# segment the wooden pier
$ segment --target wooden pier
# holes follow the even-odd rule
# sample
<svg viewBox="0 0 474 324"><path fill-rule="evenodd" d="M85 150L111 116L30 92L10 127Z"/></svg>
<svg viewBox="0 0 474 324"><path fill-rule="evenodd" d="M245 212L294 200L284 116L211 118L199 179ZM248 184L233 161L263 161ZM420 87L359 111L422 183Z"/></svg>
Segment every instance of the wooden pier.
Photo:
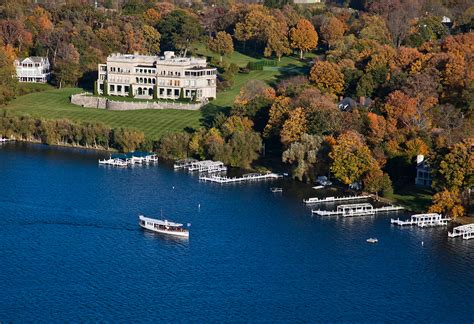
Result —
<svg viewBox="0 0 474 324"><path fill-rule="evenodd" d="M467 240L468 239L474 238L474 224L466 224L468 225L464 225L453 228L453 232L448 232L448 237L453 237L451 238L458 237L462 237L462 238Z"/></svg>
<svg viewBox="0 0 474 324"><path fill-rule="evenodd" d="M417 214L413 215L407 220L400 220L399 218L395 219L391 219L391 224L402 226L408 226L415 225L419 227L446 226L451 219L449 218L443 218L441 214L433 213L427 213L425 214Z"/></svg>
<svg viewBox="0 0 474 324"><path fill-rule="evenodd" d="M315 197L313 198L309 198L302 201L306 204L330 203L341 201L345 201L360 200L371 198L371 195L363 195L359 196L355 196L337 197L331 197L319 198Z"/></svg>
<svg viewBox="0 0 474 324"><path fill-rule="evenodd" d="M252 173L250 174L246 174L241 177L231 177L215 175L205 176L203 175L199 177L199 181L219 183L222 184L235 183L252 182L266 180L270 180L277 179L283 176L278 174L272 173L263 174L257 173Z"/></svg>
<svg viewBox="0 0 474 324"><path fill-rule="evenodd" d="M403 207L399 206L387 206L375 208L369 203L363 203L361 204L357 204L341 205L337 206L337 209L332 211L322 210L312 210L312 214L315 214L321 216L341 216L345 217L366 216L374 215L377 213L398 211L404 209Z"/></svg>

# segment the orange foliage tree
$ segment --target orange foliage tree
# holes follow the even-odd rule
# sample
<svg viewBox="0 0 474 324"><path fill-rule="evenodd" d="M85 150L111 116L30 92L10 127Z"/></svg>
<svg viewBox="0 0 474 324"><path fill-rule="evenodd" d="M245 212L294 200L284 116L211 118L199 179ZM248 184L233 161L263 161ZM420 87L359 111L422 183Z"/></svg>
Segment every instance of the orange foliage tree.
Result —
<svg viewBox="0 0 474 324"><path fill-rule="evenodd" d="M340 70L339 66L337 64L325 61L318 61L312 66L310 73L310 80L314 82L317 88L318 88L323 92L328 92L332 94L338 95L342 93L344 86L344 76Z"/></svg>
<svg viewBox="0 0 474 324"><path fill-rule="evenodd" d="M311 22L305 19L300 19L295 27L290 30L290 43L291 47L300 50L300 58L302 59L304 53L314 49L317 47L318 39L318 35Z"/></svg>
<svg viewBox="0 0 474 324"><path fill-rule="evenodd" d="M282 144L286 146L294 142L299 141L302 135L306 133L307 123L305 113L302 107L298 107L289 113L289 118L285 122L281 131L280 136Z"/></svg>

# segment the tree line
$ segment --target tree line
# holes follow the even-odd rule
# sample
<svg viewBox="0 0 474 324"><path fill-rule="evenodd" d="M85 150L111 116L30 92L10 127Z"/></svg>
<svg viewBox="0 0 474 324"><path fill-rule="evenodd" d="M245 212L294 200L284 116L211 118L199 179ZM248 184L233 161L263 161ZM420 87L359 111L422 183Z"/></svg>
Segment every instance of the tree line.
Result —
<svg viewBox="0 0 474 324"><path fill-rule="evenodd" d="M86 122L82 123L77 123L66 119L50 120L25 116L10 115L7 111L2 111L0 118L0 134L4 137L21 141L37 142L50 145L67 145L106 150L113 149L123 152L129 152L137 150L153 150L152 143L146 140L143 132L124 128L111 128L103 124Z"/></svg>

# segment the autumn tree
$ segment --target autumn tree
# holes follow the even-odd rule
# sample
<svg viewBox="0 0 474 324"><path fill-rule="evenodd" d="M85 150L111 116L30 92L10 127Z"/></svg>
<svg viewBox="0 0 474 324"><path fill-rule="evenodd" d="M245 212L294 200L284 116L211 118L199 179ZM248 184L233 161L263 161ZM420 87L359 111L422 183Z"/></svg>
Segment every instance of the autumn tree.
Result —
<svg viewBox="0 0 474 324"><path fill-rule="evenodd" d="M275 136L279 136L285 120L291 109L291 100L289 97L281 96L276 98L271 107L269 113L269 118L264 130L263 136L266 138L270 138Z"/></svg>
<svg viewBox="0 0 474 324"><path fill-rule="evenodd" d="M363 39L367 39L374 40L381 44L386 44L391 43L391 36L386 24L383 18L377 15L373 15L363 14L361 18L362 27L359 32L359 38Z"/></svg>
<svg viewBox="0 0 474 324"><path fill-rule="evenodd" d="M237 22L235 26L234 33L235 38L240 41L245 42L251 41L262 44L266 43L267 39L267 28L275 23L274 18L270 14L268 9L261 5L250 5L245 15L241 21Z"/></svg>
<svg viewBox="0 0 474 324"><path fill-rule="evenodd" d="M392 192L392 183L388 174L385 173L379 168L376 167L369 170L365 175L363 179L364 190L370 193L374 193L378 198L378 194L381 193L385 195Z"/></svg>
<svg viewBox="0 0 474 324"><path fill-rule="evenodd" d="M8 57L3 46L0 46L0 105L4 105L14 98L17 90L18 82L16 77L12 77L16 74L12 58Z"/></svg>
<svg viewBox="0 0 474 324"><path fill-rule="evenodd" d="M290 46L288 38L288 27L284 18L285 17L278 17L272 20L272 23L268 26L266 30L267 36L267 41L266 46L264 50L264 55L268 57L274 53L279 62L281 60L281 56L287 54L291 53Z"/></svg>
<svg viewBox="0 0 474 324"><path fill-rule="evenodd" d="M474 187L474 153L471 148L474 144L474 139L470 138L460 143L455 144L446 151L445 154L439 153L434 161L433 165L434 187L439 189L446 188L450 190L463 190Z"/></svg>
<svg viewBox="0 0 474 324"><path fill-rule="evenodd" d="M318 161L318 152L324 139L320 136L314 135L303 134L298 142L291 143L287 150L284 151L282 157L282 161L293 165L296 164L293 168L292 173L293 178L303 181L304 178L308 181L314 179L314 169L315 165Z"/></svg>
<svg viewBox="0 0 474 324"><path fill-rule="evenodd" d="M238 131L243 132L247 132L251 131L253 126L253 122L247 117L233 116L229 116L226 120L221 126L221 130L224 137L229 137L233 134Z"/></svg>
<svg viewBox="0 0 474 324"><path fill-rule="evenodd" d="M175 132L167 134L161 137L159 144L159 149L158 151L161 156L167 159L183 159L188 157L190 152L189 148L190 136L187 132Z"/></svg>
<svg viewBox="0 0 474 324"><path fill-rule="evenodd" d="M133 130L121 128L113 130L111 138L112 138L113 146L120 151L125 152L133 152L138 148L140 144L144 142L144 133L140 131Z"/></svg>
<svg viewBox="0 0 474 324"><path fill-rule="evenodd" d="M387 26L391 33L393 42L396 47L399 47L407 36L410 30L412 20L418 17L421 8L420 1L416 0L374 0L370 6L370 10L380 15L385 19Z"/></svg>
<svg viewBox="0 0 474 324"><path fill-rule="evenodd" d="M429 207L429 212L434 213L440 213L446 216L454 218L460 217L464 215L464 208L461 203L461 200L459 190L456 189L452 190L444 189L444 190L433 195L433 204Z"/></svg>
<svg viewBox="0 0 474 324"><path fill-rule="evenodd" d="M314 49L317 47L318 39L318 35L311 22L305 19L300 19L295 27L290 30L290 43L291 47L300 50L300 59L304 58L303 57L304 53Z"/></svg>
<svg viewBox="0 0 474 324"><path fill-rule="evenodd" d="M159 54L160 50L160 40L161 36L159 32L153 27L149 25L143 25L142 28L145 50L146 54L152 55L156 55Z"/></svg>
<svg viewBox="0 0 474 324"><path fill-rule="evenodd" d="M79 53L73 44L63 44L58 51L57 58L54 65L53 71L56 79L60 88L65 84L68 85L75 85L77 81L81 74L79 66L80 58Z"/></svg>
<svg viewBox="0 0 474 324"><path fill-rule="evenodd" d="M3 41L3 45L10 45L18 49L18 52L24 52L26 48L32 45L32 33L25 29L23 21L18 19L2 19L0 22L0 41Z"/></svg>
<svg viewBox="0 0 474 324"><path fill-rule="evenodd" d="M334 63L326 61L317 61L312 67L310 71L310 80L314 82L317 88L324 92L328 92L337 95L343 92L344 86L344 76L340 70L339 66Z"/></svg>
<svg viewBox="0 0 474 324"><path fill-rule="evenodd" d="M332 160L332 163L330 168L336 179L348 185L361 180L364 175L370 170L378 167L377 163L373 157L363 138L359 133L352 131L347 131L339 136L329 155Z"/></svg>
<svg viewBox="0 0 474 324"><path fill-rule="evenodd" d="M346 27L344 23L335 17L329 17L324 20L321 26L320 31L320 35L323 41L327 44L329 48L332 48L336 43L338 41L343 37Z"/></svg>
<svg viewBox="0 0 474 324"><path fill-rule="evenodd" d="M210 37L208 42L208 46L211 51L215 53L219 54L219 57L221 63L224 55L229 55L233 53L234 49L232 38L229 34L223 31L221 31L216 34L216 37Z"/></svg>
<svg viewBox="0 0 474 324"><path fill-rule="evenodd" d="M283 145L287 146L288 145L299 140L304 133L306 133L307 125L306 116L303 108L299 107L289 112L289 118L284 122L283 127L280 134L280 139Z"/></svg>
<svg viewBox="0 0 474 324"><path fill-rule="evenodd" d="M270 98L274 96L274 90L263 81L257 79L253 79L245 83L245 85L241 88L239 93L234 100L234 104L241 105L245 105L256 98L261 96Z"/></svg>
<svg viewBox="0 0 474 324"><path fill-rule="evenodd" d="M253 131L248 132L236 131L231 137L226 145L225 151L229 152L229 155L223 157L223 162L234 167L239 167L245 169L251 169L251 163L259 157L260 152L262 148L262 142L261 138L259 134Z"/></svg>

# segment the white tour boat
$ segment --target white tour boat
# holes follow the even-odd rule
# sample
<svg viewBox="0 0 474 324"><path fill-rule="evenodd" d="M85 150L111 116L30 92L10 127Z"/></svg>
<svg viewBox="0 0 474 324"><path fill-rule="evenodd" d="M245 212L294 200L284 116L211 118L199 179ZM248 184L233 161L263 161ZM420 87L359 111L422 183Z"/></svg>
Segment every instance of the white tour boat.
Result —
<svg viewBox="0 0 474 324"><path fill-rule="evenodd" d="M171 222L166 220L159 220L150 218L140 215L139 218L139 224L142 228L159 233L165 234L182 237L189 237L189 229L183 228L183 224Z"/></svg>
<svg viewBox="0 0 474 324"><path fill-rule="evenodd" d="M378 243L378 239L376 238L370 238L366 240L368 243Z"/></svg>

